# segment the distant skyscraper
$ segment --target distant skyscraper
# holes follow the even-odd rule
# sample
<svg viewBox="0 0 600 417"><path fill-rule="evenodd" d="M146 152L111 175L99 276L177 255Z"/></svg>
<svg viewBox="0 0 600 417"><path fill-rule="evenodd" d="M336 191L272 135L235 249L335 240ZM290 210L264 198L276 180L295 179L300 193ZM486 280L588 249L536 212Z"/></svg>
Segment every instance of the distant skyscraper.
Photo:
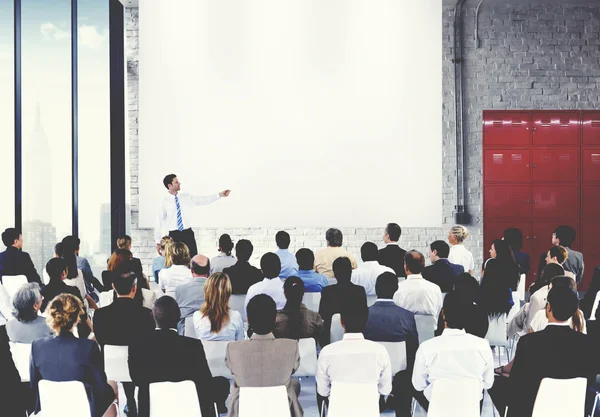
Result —
<svg viewBox="0 0 600 417"><path fill-rule="evenodd" d="M113 243L111 240L111 206L108 202L101 205L100 216L100 252L109 255L111 254L112 245ZM130 228L130 214L131 208L128 203L126 206L126 233L131 235Z"/></svg>

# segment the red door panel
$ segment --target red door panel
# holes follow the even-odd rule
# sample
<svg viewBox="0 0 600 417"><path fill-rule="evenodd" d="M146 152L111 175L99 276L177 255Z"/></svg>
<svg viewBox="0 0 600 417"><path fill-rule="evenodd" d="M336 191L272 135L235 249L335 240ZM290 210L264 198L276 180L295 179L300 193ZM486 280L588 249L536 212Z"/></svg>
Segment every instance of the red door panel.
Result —
<svg viewBox="0 0 600 417"><path fill-rule="evenodd" d="M529 185L486 185L484 193L484 199L485 215L494 218L511 217L509 218L531 217L532 213L532 206L531 189Z"/></svg>
<svg viewBox="0 0 600 417"><path fill-rule="evenodd" d="M583 209L583 216L584 220L600 220L600 185L583 185L583 201L582 205Z"/></svg>
<svg viewBox="0 0 600 417"><path fill-rule="evenodd" d="M600 237L600 222L596 221L597 222L584 222L583 234L583 244L584 266L585 266L584 273L584 277L581 284L580 290L587 290L591 281L595 267L600 266L600 245L598 245Z"/></svg>
<svg viewBox="0 0 600 417"><path fill-rule="evenodd" d="M534 218L577 218L580 214L580 202L578 188L573 185L554 185L534 185L532 195L533 214Z"/></svg>
<svg viewBox="0 0 600 417"><path fill-rule="evenodd" d="M531 258L532 262L533 280L537 279L537 272L539 263L540 255L547 252L552 246L552 235L555 229L560 225L568 225L576 229L577 235L572 248L579 251L581 250L581 231L579 221L576 219L561 219L563 220L550 221L534 221L533 225L532 252Z"/></svg>
<svg viewBox="0 0 600 417"><path fill-rule="evenodd" d="M574 182L578 181L579 175L579 149L575 148L556 148L552 149L533 149L533 181L544 182Z"/></svg>
<svg viewBox="0 0 600 417"><path fill-rule="evenodd" d="M600 111L583 111L583 142L585 145L594 144L600 144Z"/></svg>
<svg viewBox="0 0 600 417"><path fill-rule="evenodd" d="M584 148L582 154L583 152L583 181L588 182L600 182L600 148L591 149L587 148Z"/></svg>
<svg viewBox="0 0 600 417"><path fill-rule="evenodd" d="M534 126L533 141L533 145L577 145L579 142L580 118L580 113L576 111L543 111L543 112L533 112L533 122Z"/></svg>
<svg viewBox="0 0 600 417"><path fill-rule="evenodd" d="M530 144L531 124L531 112L501 111L486 111L483 116L484 122L484 131L483 135L484 141L484 145L523 146L527 146Z"/></svg>
<svg viewBox="0 0 600 417"><path fill-rule="evenodd" d="M484 177L486 182L529 182L531 178L530 157L530 150L486 150L484 153L484 161L485 165L484 172Z"/></svg>

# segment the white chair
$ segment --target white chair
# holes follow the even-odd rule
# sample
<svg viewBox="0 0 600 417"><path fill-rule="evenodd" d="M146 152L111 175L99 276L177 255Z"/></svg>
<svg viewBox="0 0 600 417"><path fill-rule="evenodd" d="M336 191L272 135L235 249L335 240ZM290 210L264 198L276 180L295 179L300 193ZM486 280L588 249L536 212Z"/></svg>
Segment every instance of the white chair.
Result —
<svg viewBox="0 0 600 417"><path fill-rule="evenodd" d="M300 366L293 375L299 377L308 377L316 375L317 365L317 358L316 343L313 338L305 338L299 340Z"/></svg>
<svg viewBox="0 0 600 417"><path fill-rule="evenodd" d="M367 298L367 307L369 307L373 305L376 301L377 300L377 296L375 295L368 295Z"/></svg>
<svg viewBox="0 0 600 417"><path fill-rule="evenodd" d="M589 320L596 320L595 315L598 308L598 304L600 301L600 291L598 291L596 295Z"/></svg>
<svg viewBox="0 0 600 417"><path fill-rule="evenodd" d="M128 364L128 346L124 346L104 345L104 358L106 375L108 380L119 382L131 382Z"/></svg>
<svg viewBox="0 0 600 417"><path fill-rule="evenodd" d="M392 376L399 372L407 369L407 361L406 342L376 342L378 343L386 348L391 360Z"/></svg>
<svg viewBox="0 0 600 417"><path fill-rule="evenodd" d="M207 361L213 377L221 376L231 380L234 378L230 370L226 367L225 361L227 346L231 341L202 341Z"/></svg>
<svg viewBox="0 0 600 417"><path fill-rule="evenodd" d="M489 317L489 324L488 331L485 337L489 342L491 347L497 347L498 361L498 366L502 365L501 363L500 348L504 348L507 354L508 361L510 361L508 348L509 346L509 341L507 335L507 317L504 313L497 317Z"/></svg>
<svg viewBox="0 0 600 417"><path fill-rule="evenodd" d="M245 301L246 295L242 294L235 294L230 297L229 304L230 309L237 311L241 314L242 318L242 320L245 324L246 320L246 318Z"/></svg>
<svg viewBox="0 0 600 417"><path fill-rule="evenodd" d="M321 293L319 292L312 292L308 293L305 293L303 297L303 303L307 308L309 310L317 312L319 311L320 302L321 298Z"/></svg>
<svg viewBox="0 0 600 417"><path fill-rule="evenodd" d="M418 334L419 338L419 345L425 341L432 339L434 336L435 331L437 327L437 317L431 315L427 315L415 314L415 320Z"/></svg>
<svg viewBox="0 0 600 417"><path fill-rule="evenodd" d="M341 323L341 316L338 312L332 316L330 335L330 343L334 343L343 339L344 331L343 327Z"/></svg>
<svg viewBox="0 0 600 417"><path fill-rule="evenodd" d="M481 383L474 379L438 379L433 384L431 399L427 416L430 417L480 417L480 398L482 391Z"/></svg>
<svg viewBox="0 0 600 417"><path fill-rule="evenodd" d="M517 293L520 301L525 301L525 292L526 278L526 274L521 274L519 283L517 287Z"/></svg>
<svg viewBox="0 0 600 417"><path fill-rule="evenodd" d="M10 342L10 348L13 360L21 378L21 382L30 382L30 374L29 370L31 351L31 344L17 343Z"/></svg>
<svg viewBox="0 0 600 417"><path fill-rule="evenodd" d="M507 323L511 323L510 322L519 312L521 308L521 302L519 298L520 296L518 292L512 292L513 304L508 314L507 321Z"/></svg>
<svg viewBox="0 0 600 417"><path fill-rule="evenodd" d="M284 386L276 386L272 387L241 387L239 397L239 417L253 417L257 416L266 417L291 417L286 387Z"/></svg>
<svg viewBox="0 0 600 417"><path fill-rule="evenodd" d="M13 275L15 276L3 275L2 278L2 283L7 291L10 298L11 302L15 294L19 288L23 285L28 283L27 277L24 275Z"/></svg>
<svg viewBox="0 0 600 417"><path fill-rule="evenodd" d="M83 383L79 381L73 381L57 382L45 380L41 380L38 386L42 412L43 417L91 417L89 401Z"/></svg>
<svg viewBox="0 0 600 417"><path fill-rule="evenodd" d="M154 291L143 288L141 289L142 293L143 308L144 307L152 310L155 300L156 302L157 296ZM115 291L111 290L100 293L99 306L101 307L105 307L111 304L114 300L114 292Z"/></svg>
<svg viewBox="0 0 600 417"><path fill-rule="evenodd" d="M337 279L335 278L327 278L328 283L328 287L329 286L337 284Z"/></svg>
<svg viewBox="0 0 600 417"><path fill-rule="evenodd" d="M327 413L327 417L379 417L379 395L376 383L344 383L334 381L332 384ZM323 416L325 408L323 406L321 416Z"/></svg>
<svg viewBox="0 0 600 417"><path fill-rule="evenodd" d="M196 339L197 337L196 331L194 326L193 317L194 316L190 316L186 318L185 319L184 336Z"/></svg>
<svg viewBox="0 0 600 417"><path fill-rule="evenodd" d="M177 415L189 417L202 417L195 384L191 381L183 381L181 382L165 382L151 383L149 386L150 408L150 417L172 417L176 409Z"/></svg>
<svg viewBox="0 0 600 417"><path fill-rule="evenodd" d="M99 295L99 307L104 308L102 307L106 307L111 304L112 304L114 296L113 291L104 291L106 292L101 292Z"/></svg>
<svg viewBox="0 0 600 417"><path fill-rule="evenodd" d="M532 417L565 416L583 416L585 407L585 399L587 383L586 378L558 379L545 378L541 381L534 405Z"/></svg>

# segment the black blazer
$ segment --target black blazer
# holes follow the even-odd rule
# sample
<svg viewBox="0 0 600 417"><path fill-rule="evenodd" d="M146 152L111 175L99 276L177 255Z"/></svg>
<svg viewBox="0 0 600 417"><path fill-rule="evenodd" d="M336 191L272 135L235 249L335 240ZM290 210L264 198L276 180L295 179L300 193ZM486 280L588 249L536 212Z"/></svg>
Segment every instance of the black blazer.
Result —
<svg viewBox="0 0 600 417"><path fill-rule="evenodd" d="M568 326L562 326L548 325L544 330L523 336L519 341L509 381L510 389L508 409L508 417L520 417L531 416L538 389L543 378L565 379L579 377L584 377L588 379L588 388L594 385L599 369L591 338L587 335L574 331Z"/></svg>
<svg viewBox="0 0 600 417"><path fill-rule="evenodd" d="M367 309L366 293L364 287L349 282L343 283L338 282L337 284L329 286L323 288L319 308L319 313L324 322L324 329L321 341L321 347L330 343L330 338L331 320L333 315L342 311L342 305L346 305L354 307Z"/></svg>
<svg viewBox="0 0 600 417"><path fill-rule="evenodd" d="M42 286L42 283L39 275L36 270L34 265L28 253L14 247L10 246L5 251L0 253L0 278L4 275L25 275L29 282L36 282Z"/></svg>
<svg viewBox="0 0 600 417"><path fill-rule="evenodd" d="M5 326L0 326L0 402L2 409L1 415L10 416L25 416L25 406L26 402L23 395L24 391L21 387L21 379L13 360L9 345L9 340L6 333Z"/></svg>
<svg viewBox="0 0 600 417"><path fill-rule="evenodd" d="M137 304L135 300L127 298L115 298L112 304L106 307L97 310L94 315L94 330L98 344L102 346L107 344L112 345L128 346L135 341L140 339L147 333L152 332L155 328L155 324L150 310Z"/></svg>
<svg viewBox="0 0 600 417"><path fill-rule="evenodd" d="M97 344L92 340L76 338L71 332L64 332L59 335L36 340L32 344L30 367L30 385L37 399L35 413L39 412L41 408L39 399L38 384L40 380L45 379L53 381L79 381L84 383L88 397L92 417L101 417L112 403L115 397L113 389L108 385L103 363L103 359Z"/></svg>
<svg viewBox="0 0 600 417"><path fill-rule="evenodd" d="M195 382L200 404L202 416L211 416L215 413L213 407L212 376L206 360L204 349L200 340L179 336L175 330L167 329L150 332L129 347L129 368L131 377L134 384L139 387L138 400L138 417L149 417L149 384L155 382L178 382L188 380Z"/></svg>
<svg viewBox="0 0 600 417"><path fill-rule="evenodd" d="M262 281L263 277L261 270L251 265L247 262L239 261L237 263L224 269L223 272L229 276L232 287L232 294L247 294L249 287L254 284Z"/></svg>
<svg viewBox="0 0 600 417"><path fill-rule="evenodd" d="M41 309L42 314L44 312L48 304L52 299L61 294L65 293L73 295L80 299L83 303L83 298L78 288L66 284L62 281L51 281L48 285L44 286L41 291L43 298Z"/></svg>
<svg viewBox="0 0 600 417"><path fill-rule="evenodd" d="M379 250L378 255L378 262L382 265L387 266L393 269L398 277L407 277L404 268L404 258L406 254L406 251L395 244L391 244Z"/></svg>
<svg viewBox="0 0 600 417"><path fill-rule="evenodd" d="M461 274L465 272L463 266L450 263L447 259L438 259L436 262L429 266L425 267L422 273L423 278L439 286L443 293L447 293L453 290L456 279Z"/></svg>

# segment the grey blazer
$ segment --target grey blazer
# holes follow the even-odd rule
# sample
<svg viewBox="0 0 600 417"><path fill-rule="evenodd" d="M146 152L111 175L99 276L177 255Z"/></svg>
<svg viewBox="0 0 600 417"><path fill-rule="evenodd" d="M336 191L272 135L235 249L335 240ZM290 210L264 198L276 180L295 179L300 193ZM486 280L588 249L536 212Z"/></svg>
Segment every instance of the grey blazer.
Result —
<svg viewBox="0 0 600 417"><path fill-rule="evenodd" d="M239 399L240 387L264 387L286 385L290 409L292 417L303 417L303 411L298 399L299 387L298 382L291 378L292 374L299 368L300 360L298 341L289 339L275 339L274 334L264 335L253 334L250 340L228 343L225 362L234 377L231 402L228 417L237 417L239 413Z"/></svg>
<svg viewBox="0 0 600 417"><path fill-rule="evenodd" d="M568 259L564 262L563 266L566 271L569 271L575 274L577 283L580 283L583 277L584 267L583 256L581 252L575 251L567 247L566 248L568 255Z"/></svg>
<svg viewBox="0 0 600 417"><path fill-rule="evenodd" d="M177 286L175 290L175 297L180 309L181 318L178 324L178 332L180 335L184 335L185 319L192 316L197 311L198 311L204 302L204 293L203 288L207 278L200 278L194 277L193 280L187 283Z"/></svg>

